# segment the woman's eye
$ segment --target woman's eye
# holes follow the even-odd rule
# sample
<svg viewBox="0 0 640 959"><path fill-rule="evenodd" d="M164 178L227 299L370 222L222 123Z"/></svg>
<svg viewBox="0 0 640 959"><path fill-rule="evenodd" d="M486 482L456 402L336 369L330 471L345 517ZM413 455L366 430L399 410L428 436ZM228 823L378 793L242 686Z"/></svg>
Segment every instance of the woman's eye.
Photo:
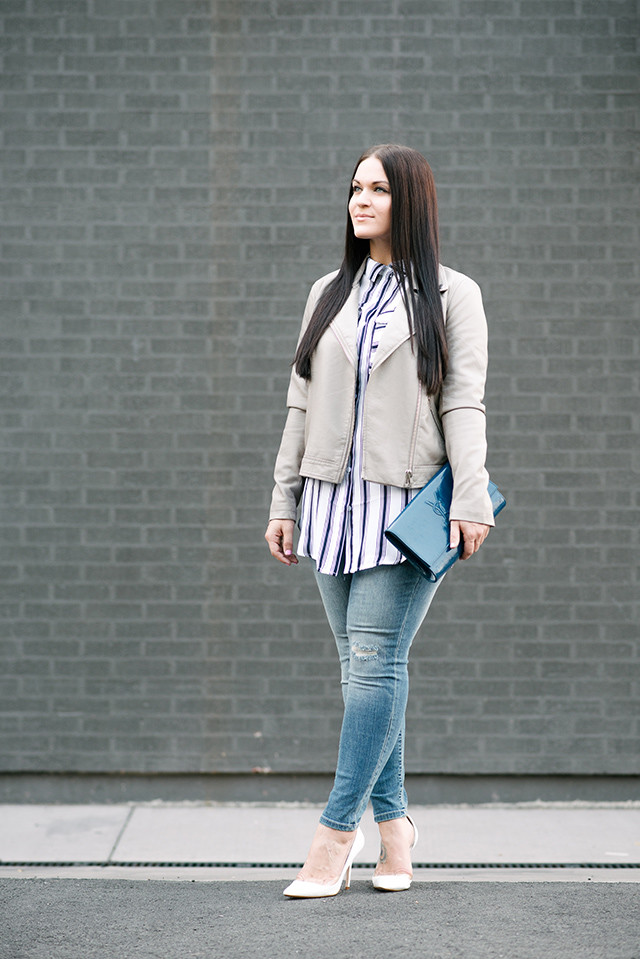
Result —
<svg viewBox="0 0 640 959"><path fill-rule="evenodd" d="M373 192L377 193L388 194L390 191L386 188L381 186L377 186L373 188ZM360 186L352 186L352 195L357 194L363 192L363 188Z"/></svg>

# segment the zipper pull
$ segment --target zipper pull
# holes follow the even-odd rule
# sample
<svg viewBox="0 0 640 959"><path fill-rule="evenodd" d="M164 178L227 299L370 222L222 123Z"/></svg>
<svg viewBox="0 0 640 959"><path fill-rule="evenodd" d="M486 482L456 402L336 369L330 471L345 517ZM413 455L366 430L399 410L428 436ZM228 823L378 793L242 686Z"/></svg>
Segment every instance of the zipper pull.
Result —
<svg viewBox="0 0 640 959"><path fill-rule="evenodd" d="M408 469L407 468L405 475L405 486L408 487L410 486L412 477L412 470Z"/></svg>

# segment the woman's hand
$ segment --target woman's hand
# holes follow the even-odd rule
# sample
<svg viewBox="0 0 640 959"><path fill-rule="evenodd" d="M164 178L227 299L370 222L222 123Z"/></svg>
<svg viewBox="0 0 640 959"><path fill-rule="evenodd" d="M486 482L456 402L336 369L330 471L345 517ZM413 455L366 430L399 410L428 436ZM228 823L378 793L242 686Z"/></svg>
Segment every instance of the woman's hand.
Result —
<svg viewBox="0 0 640 959"><path fill-rule="evenodd" d="M293 535L295 523L294 520L278 519L274 519L269 522L265 535L265 538L272 556L287 566L298 563L298 559L293 552Z"/></svg>
<svg viewBox="0 0 640 959"><path fill-rule="evenodd" d="M462 548L461 559L465 560L472 556L480 547L486 538L491 528L489 525L479 523L464 521L452 520L450 523L450 548L456 548L462 538Z"/></svg>

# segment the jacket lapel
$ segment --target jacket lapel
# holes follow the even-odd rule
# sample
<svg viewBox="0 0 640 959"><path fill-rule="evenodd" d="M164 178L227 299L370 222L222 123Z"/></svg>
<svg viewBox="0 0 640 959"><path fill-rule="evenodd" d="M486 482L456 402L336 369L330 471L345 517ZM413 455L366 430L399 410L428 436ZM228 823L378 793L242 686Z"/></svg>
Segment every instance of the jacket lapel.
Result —
<svg viewBox="0 0 640 959"><path fill-rule="evenodd" d="M395 310L390 316L386 327L382 332L372 365L372 371L387 359L389 355L410 337L410 331L406 308L402 296L397 301ZM446 275L442 266L439 266L439 284L440 292L443 297L443 307L446 311L446 299L445 294L448 286Z"/></svg>
<svg viewBox="0 0 640 959"><path fill-rule="evenodd" d="M354 279L353 285L349 296L342 308L330 324L329 329L334 333L353 368L357 368L357 343L356 339L360 281L365 268L364 260Z"/></svg>
<svg viewBox="0 0 640 959"><path fill-rule="evenodd" d="M357 344L356 339L360 281L365 267L365 260L356 275L349 297L329 327L337 338L351 365L357 368ZM382 331L371 369L375 369L396 349L409 338L410 334L406 310L403 299L400 298L393 313L389 314L386 328ZM440 291L443 296L443 307L446 307L446 293L448 286L445 269L440 265L439 273Z"/></svg>
<svg viewBox="0 0 640 959"><path fill-rule="evenodd" d="M395 310L387 316L387 324L381 334L371 367L371 372L375 369L396 349L409 338L410 334L408 319L403 300L399 298L396 302Z"/></svg>

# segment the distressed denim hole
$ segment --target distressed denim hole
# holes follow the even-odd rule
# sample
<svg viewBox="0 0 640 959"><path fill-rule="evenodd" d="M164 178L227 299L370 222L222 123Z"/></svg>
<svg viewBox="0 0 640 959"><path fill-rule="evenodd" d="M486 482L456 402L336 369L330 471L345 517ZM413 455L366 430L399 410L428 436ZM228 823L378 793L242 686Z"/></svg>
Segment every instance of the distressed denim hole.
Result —
<svg viewBox="0 0 640 959"><path fill-rule="evenodd" d="M375 660L378 656L378 647L362 644L355 643L352 647L352 653L357 660Z"/></svg>

